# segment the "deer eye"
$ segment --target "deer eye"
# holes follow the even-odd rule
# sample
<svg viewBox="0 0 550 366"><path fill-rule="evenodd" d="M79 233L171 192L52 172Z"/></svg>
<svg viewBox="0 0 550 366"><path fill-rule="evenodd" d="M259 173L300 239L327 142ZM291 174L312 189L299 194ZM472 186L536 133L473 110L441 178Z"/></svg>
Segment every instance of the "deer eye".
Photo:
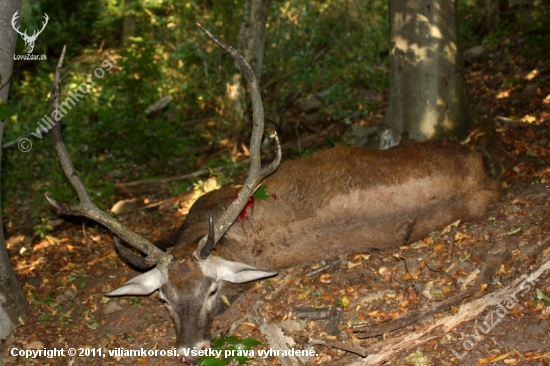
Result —
<svg viewBox="0 0 550 366"><path fill-rule="evenodd" d="M216 295L218 291L218 287L217 286L215 287L210 289L210 291L208 295L210 297L214 296Z"/></svg>

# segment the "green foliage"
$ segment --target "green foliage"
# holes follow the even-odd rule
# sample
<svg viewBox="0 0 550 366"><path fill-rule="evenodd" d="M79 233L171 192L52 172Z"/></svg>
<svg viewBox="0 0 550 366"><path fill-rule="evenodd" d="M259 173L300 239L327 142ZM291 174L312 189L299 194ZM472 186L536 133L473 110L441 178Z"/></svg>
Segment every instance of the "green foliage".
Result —
<svg viewBox="0 0 550 366"><path fill-rule="evenodd" d="M52 226L47 224L48 220L48 218L41 218L41 223L38 225L34 226L33 231L34 231L34 235L39 237L42 239L46 238L53 229L53 227Z"/></svg>
<svg viewBox="0 0 550 366"><path fill-rule="evenodd" d="M32 298L31 303L36 309L37 316L40 324L45 325L51 320L52 316L52 310L54 315L60 315L60 319L64 319L68 317L64 313L61 305L55 302L55 297L51 294L44 297L40 297L37 293L32 292Z"/></svg>
<svg viewBox="0 0 550 366"><path fill-rule="evenodd" d="M33 292L32 295L32 304L38 307L38 306L43 305L50 307L56 306L55 300L52 294L48 294L47 296L43 297L41 297L37 294Z"/></svg>
<svg viewBox="0 0 550 366"><path fill-rule="evenodd" d="M539 304L543 304L541 305L546 306L550 305L550 300L540 289L536 289L536 295L531 297L530 299L532 303L536 306Z"/></svg>
<svg viewBox="0 0 550 366"><path fill-rule="evenodd" d="M461 42L464 49L485 43L483 38L487 36L488 31L485 27L487 23L485 19L486 13L486 7L483 6L483 3L475 0L458 0L458 10L460 19L459 22L459 27L461 34Z"/></svg>
<svg viewBox="0 0 550 366"><path fill-rule="evenodd" d="M199 22L228 43L237 46L243 0L224 0L208 2L170 0L165 2L104 0L75 2L46 0L34 0L22 10L22 29L40 29L44 11L49 15L49 23L37 41L34 54L47 53L47 61L15 63L14 81L11 85L10 104L13 114L7 121L4 140L10 141L38 130L42 118L49 114L48 99L56 63L63 44L69 45L62 76L62 101L83 88L88 91L62 118L62 134L69 154L92 199L100 208L111 207L115 183L182 174L196 170L208 163L204 147L217 144L223 139L246 134L251 128L246 120L235 125L226 105L226 84L237 70L233 60L204 36L194 24ZM295 93L303 95L323 92L323 113L334 119L347 118L353 113L370 110L360 93L362 89L384 89L387 85L387 77L383 67L370 67L375 64L384 64L387 51L387 0L374 0L370 2L318 0L288 0L270 3L266 44L261 79L263 85L271 84L263 93L267 121L274 121L289 97ZM61 171L47 133L42 133L42 138L28 136L33 145L29 152L23 153L15 148L6 150L3 161L2 198L4 208L15 205L23 196L31 218L38 220L51 212L43 194L48 192L58 201L77 203L76 195ZM169 96L171 101L166 110L155 115L145 115L146 108L164 96ZM210 168L233 164L230 148L209 164ZM123 42L123 26L127 20L135 23L135 31ZM177 194L190 189L189 182L171 185L171 194ZM217 176L220 186L232 180L232 171L225 177ZM20 182L29 182L23 191ZM21 41L17 53L23 52Z"/></svg>
<svg viewBox="0 0 550 366"><path fill-rule="evenodd" d="M67 281L67 285L70 286L74 284L78 289L82 289L86 287L87 283L85 279L85 276L81 274L76 274L70 273L65 276L65 277Z"/></svg>
<svg viewBox="0 0 550 366"><path fill-rule="evenodd" d="M45 326L51 319L51 314L46 312L42 312L38 317L39 323L43 326Z"/></svg>
<svg viewBox="0 0 550 366"><path fill-rule="evenodd" d="M304 95L313 92L326 91L324 98L325 112L339 119L355 111L367 108L358 96L358 92L366 88L383 89L387 84L387 75L380 79L380 72L369 66L383 62L381 54L389 48L387 41L387 1L354 2L346 1L287 1L282 3L272 2L270 12L262 78L264 84L296 70L304 69L291 75L275 85L276 94L271 107L276 108L284 104L286 98L297 90Z"/></svg>
<svg viewBox="0 0 550 366"><path fill-rule="evenodd" d="M8 104L2 104L2 102L0 99L0 120L3 120L10 117L11 115L11 110Z"/></svg>
<svg viewBox="0 0 550 366"><path fill-rule="evenodd" d="M171 195L176 196L181 193L189 191L191 189L191 185L187 182L182 183L172 182L170 185L170 191Z"/></svg>
<svg viewBox="0 0 550 366"><path fill-rule="evenodd" d="M261 184L256 190L253 195L254 198L262 200L267 201L269 197L268 190L267 191L268 188L266 184L262 182Z"/></svg>
<svg viewBox="0 0 550 366"><path fill-rule="evenodd" d="M550 33L548 30L548 24L550 24L550 4L547 2L540 1L542 2L535 2L533 6L523 9L519 12L518 20L519 26L523 31L523 35L526 46L526 56L535 59L547 58L550 57Z"/></svg>
<svg viewBox="0 0 550 366"><path fill-rule="evenodd" d="M98 328L99 326L99 325L96 319L91 315L90 316L90 311L86 310L84 314L86 320L86 324L89 329L93 329L94 330Z"/></svg>
<svg viewBox="0 0 550 366"><path fill-rule="evenodd" d="M249 361L253 360L253 358L249 358L245 356L239 356L239 351L246 353L251 348L262 344L263 343L254 338L249 338L241 339L236 336L225 336L223 335L218 338L212 338L213 345L212 349L216 351L222 351L220 359L213 356L203 356L199 361L198 366L221 366L226 365L235 360L241 365L245 364ZM232 356L225 358L224 354L231 354Z"/></svg>
<svg viewBox="0 0 550 366"><path fill-rule="evenodd" d="M23 6L22 24L21 29L29 29L28 34L32 34L33 29L41 29L42 25L44 13L48 15L49 19L48 23L41 35L37 38L37 42L33 53L37 54L42 53L53 55L49 52L58 53L65 44L68 48L69 56L79 54L89 45L96 43L100 40L100 35L94 32L95 24L99 18L104 6L104 2L90 1L53 0L41 0L33 3L34 6ZM23 47L22 41L19 46Z"/></svg>
<svg viewBox="0 0 550 366"><path fill-rule="evenodd" d="M461 40L464 49L482 44L496 47L501 40L507 39L511 31L522 34L520 38L509 39L515 46L525 44L526 56L536 59L550 56L550 34L547 29L550 21L550 6L547 2L535 1L530 4L517 4L512 8L501 6L498 12L498 23L490 30L488 26L488 7L486 2L473 0L460 0L458 3L460 20Z"/></svg>

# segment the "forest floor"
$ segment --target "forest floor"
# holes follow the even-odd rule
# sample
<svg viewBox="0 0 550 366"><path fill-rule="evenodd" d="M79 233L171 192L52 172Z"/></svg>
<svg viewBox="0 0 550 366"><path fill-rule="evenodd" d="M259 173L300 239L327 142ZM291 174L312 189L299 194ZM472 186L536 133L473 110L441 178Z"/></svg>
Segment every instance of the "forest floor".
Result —
<svg viewBox="0 0 550 366"><path fill-rule="evenodd" d="M484 146L501 169L503 196L484 219L474 222L461 222L456 229L442 230L410 246L363 254L349 254L339 263L313 276L304 275L326 263L309 263L282 271L276 278L259 282L214 322L212 333L256 338L264 343L251 349L256 351L271 348L259 324L261 318L283 330L289 343L295 342L298 349L314 349L316 355L306 359L309 365L348 365L361 360L358 355L338 348L350 348L373 355L387 354L386 362L395 365L550 365L550 272L535 276L526 284L517 282L550 262L550 60L535 61L525 58L520 47L506 40L491 49L488 57L466 66L466 76L477 125L467 142L473 146L482 140L490 141ZM161 356L115 357L106 352L117 349L174 350L175 332L167 311L156 295L137 297L106 298L103 294L138 274L119 257L114 248L111 234L102 227L75 220L60 223L43 239L33 234L33 227L7 227L7 244L14 268L28 298L30 318L2 345L3 364L54 365L88 365L180 364L176 357ZM189 208L192 193L171 197L169 192L133 197L140 207L162 201L157 207L118 216L124 224L152 241L163 237L182 222ZM65 355L52 358L27 359L9 354L14 349L65 349ZM250 365L277 365L292 361L271 356L266 358L254 357ZM391 331L392 322L409 317L410 321ZM370 114L369 124L384 114L382 108ZM332 348L309 344L313 340L331 343ZM430 312L441 301L447 301L448 306ZM480 283L476 282L485 268L487 277ZM77 350L77 356L66 355L71 346ZM463 300L459 295L476 286ZM517 288L515 297L506 290ZM100 349L105 356L92 355ZM332 319L327 335L328 316ZM366 329L372 335L363 337ZM16 207L11 215L19 215Z"/></svg>

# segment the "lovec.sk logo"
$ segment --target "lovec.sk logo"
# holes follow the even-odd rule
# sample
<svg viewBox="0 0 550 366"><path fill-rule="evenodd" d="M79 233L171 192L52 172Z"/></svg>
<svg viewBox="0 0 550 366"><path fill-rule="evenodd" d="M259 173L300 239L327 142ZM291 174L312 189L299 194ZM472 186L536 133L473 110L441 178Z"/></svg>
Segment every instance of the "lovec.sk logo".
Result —
<svg viewBox="0 0 550 366"><path fill-rule="evenodd" d="M28 55L14 55L14 60L45 60L47 55L33 55L32 53L34 49L36 39L41 33L45 28L47 24L49 19L48 15L44 12L44 20L43 25L41 30L34 30L31 36L27 35L27 29L23 32L19 31L19 26L16 27L16 21L18 17L18 11L12 16L12 21L11 23L13 28L22 38L25 43L25 47Z"/></svg>

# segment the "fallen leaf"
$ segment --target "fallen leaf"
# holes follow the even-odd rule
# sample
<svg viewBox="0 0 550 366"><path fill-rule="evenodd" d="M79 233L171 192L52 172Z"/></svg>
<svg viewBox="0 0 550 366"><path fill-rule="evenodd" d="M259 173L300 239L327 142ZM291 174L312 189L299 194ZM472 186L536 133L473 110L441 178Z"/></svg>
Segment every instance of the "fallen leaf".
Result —
<svg viewBox="0 0 550 366"><path fill-rule="evenodd" d="M350 301L349 300L348 296L344 295L341 299L340 301L341 301L342 306L346 307L349 306Z"/></svg>

